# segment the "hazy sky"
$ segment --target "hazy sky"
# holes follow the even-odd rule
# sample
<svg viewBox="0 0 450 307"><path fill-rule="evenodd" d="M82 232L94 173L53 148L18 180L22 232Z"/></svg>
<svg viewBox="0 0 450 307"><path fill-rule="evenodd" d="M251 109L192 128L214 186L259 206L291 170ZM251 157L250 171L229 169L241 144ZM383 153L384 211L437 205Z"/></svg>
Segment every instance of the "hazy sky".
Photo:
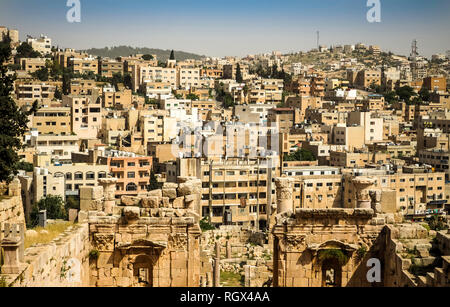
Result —
<svg viewBox="0 0 450 307"><path fill-rule="evenodd" d="M368 9L366 0L237 0L216 1L195 0L81 0L81 23L67 23L66 14L69 9L66 5L67 0L0 0L0 25L19 29L22 41L27 34L37 36L41 33L51 36L54 45L79 49L120 45L181 50L212 56L236 55L241 56L278 50L285 52L308 50L316 46L316 31L320 30L321 44L353 44L359 42L380 45L383 49L406 55L410 53L412 39L418 39L419 54L429 56L434 53L441 53L450 49L450 0L381 0L381 23L370 23L365 19Z"/></svg>

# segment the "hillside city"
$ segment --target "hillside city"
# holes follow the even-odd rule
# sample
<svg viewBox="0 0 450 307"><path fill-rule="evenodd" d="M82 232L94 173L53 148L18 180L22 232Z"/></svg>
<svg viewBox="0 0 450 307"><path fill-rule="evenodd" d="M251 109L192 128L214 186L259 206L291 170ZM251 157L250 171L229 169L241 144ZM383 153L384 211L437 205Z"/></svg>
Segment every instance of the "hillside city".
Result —
<svg viewBox="0 0 450 307"><path fill-rule="evenodd" d="M153 54L123 54L114 59L72 49L60 49L50 36L19 38L19 30L0 25L1 52L0 131L0 286L31 287L53 286L132 287L329 287L362 286L431 287L450 286L450 169L450 96L449 92L450 50L427 57L420 55L420 41L411 41L411 55L397 55L374 44L319 46L309 51L284 54L278 51L241 57L214 57L178 58L175 50L163 58ZM372 281L367 273L372 259L379 259L381 270L374 272Z"/></svg>

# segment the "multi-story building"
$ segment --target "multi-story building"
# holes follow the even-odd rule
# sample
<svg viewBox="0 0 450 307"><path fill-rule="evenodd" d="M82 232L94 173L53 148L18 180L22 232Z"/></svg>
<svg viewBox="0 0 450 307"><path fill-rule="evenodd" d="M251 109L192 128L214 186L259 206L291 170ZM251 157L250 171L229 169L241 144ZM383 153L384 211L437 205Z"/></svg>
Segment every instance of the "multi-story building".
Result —
<svg viewBox="0 0 450 307"><path fill-rule="evenodd" d="M444 77L436 77L430 76L423 79L423 88L427 89L428 91L435 92L446 92L447 90L447 85L446 78Z"/></svg>
<svg viewBox="0 0 450 307"><path fill-rule="evenodd" d="M43 55L51 54L52 50L52 39L46 36L42 35L38 38L27 37L27 42L35 51L39 52Z"/></svg>
<svg viewBox="0 0 450 307"><path fill-rule="evenodd" d="M202 215L206 217L212 214L212 223L218 225L224 224L229 225L257 226L261 229L267 228L271 210L271 205L275 200L275 186L272 179L279 175L278 162L274 160L252 160L230 159L219 161L207 161L199 159L178 159L169 169L173 175L167 177L168 181L176 180L176 175L183 176L193 176L202 180L203 187L201 204L202 208Z"/></svg>
<svg viewBox="0 0 450 307"><path fill-rule="evenodd" d="M30 74L35 72L46 66L46 59L44 58L21 58L20 60L20 64L23 71L24 69L27 73L31 73Z"/></svg>
<svg viewBox="0 0 450 307"><path fill-rule="evenodd" d="M61 107L43 106L31 117L32 128L36 129L40 134L47 135L53 134L58 135L70 135L72 131L71 122L71 107Z"/></svg>
<svg viewBox="0 0 450 307"><path fill-rule="evenodd" d="M50 134L48 135L40 135L31 137L31 146L35 148L38 154L45 154L51 156L52 160L63 161L70 161L71 157L71 153L79 150L79 144L78 146L79 137L75 135L60 135Z"/></svg>
<svg viewBox="0 0 450 307"><path fill-rule="evenodd" d="M350 208L355 208L357 199L356 195L357 189L354 183L354 179L359 177L370 178L374 181L373 187L386 191L391 195L389 204L394 212L401 212L405 214L412 215L422 213L429 208L434 208L438 205L442 206L446 203L445 196L445 173L437 173L412 166L406 167L396 173L389 170L366 169L350 170L345 170L343 182L343 207Z"/></svg>
<svg viewBox="0 0 450 307"><path fill-rule="evenodd" d="M200 68L182 68L178 67L177 70L177 88L186 88L199 87L200 85Z"/></svg>
<svg viewBox="0 0 450 307"><path fill-rule="evenodd" d="M3 39L4 36L8 34L11 40L11 44L16 47L19 43L19 30L7 28L3 26L0 26L0 39Z"/></svg>
<svg viewBox="0 0 450 307"><path fill-rule="evenodd" d="M352 86L354 86L361 89L368 89L372 86L381 86L381 71L364 69L364 70L360 71L356 73L356 77L354 74L353 76L348 74L348 80Z"/></svg>
<svg viewBox="0 0 450 307"><path fill-rule="evenodd" d="M152 157L140 156L130 153L121 153L108 157L108 168L113 177L117 178L116 191L116 197L119 198L123 195L132 196L136 196L140 193L147 192L150 182L150 175L153 165Z"/></svg>
<svg viewBox="0 0 450 307"><path fill-rule="evenodd" d="M49 102L54 99L55 89L56 91L56 86L53 84L45 82L35 81L17 82L16 80L15 87L16 97L18 101L19 106L27 105L31 105L36 99L40 104L44 103Z"/></svg>
<svg viewBox="0 0 450 307"><path fill-rule="evenodd" d="M168 142L174 139L178 135L177 131L176 118L169 117L169 112L165 110L154 110L149 113L140 117L140 124L144 147L146 148L148 143L159 142Z"/></svg>
<svg viewBox="0 0 450 307"><path fill-rule="evenodd" d="M99 99L94 95L90 96L82 95L70 95L66 96L63 96L63 106L70 107L71 111L72 119L71 123L72 127L72 132L83 139L91 139L96 138L101 127L102 121L102 108L101 99Z"/></svg>
<svg viewBox="0 0 450 307"><path fill-rule="evenodd" d="M70 57L68 60L68 64L69 68L73 71L73 73L82 75L85 74L98 74L99 70L99 66L98 65L99 63L97 59L92 57L79 58L77 57Z"/></svg>
<svg viewBox="0 0 450 307"><path fill-rule="evenodd" d="M98 86L96 81L92 80L76 79L72 79L70 82L70 86L69 93L73 95L92 95L95 89L96 90L100 92L100 87Z"/></svg>
<svg viewBox="0 0 450 307"><path fill-rule="evenodd" d="M166 82L170 83L173 88L177 88L177 70L174 68L169 68L155 67L148 65L132 65L132 75L133 87L134 91L137 91L143 83L148 82Z"/></svg>
<svg viewBox="0 0 450 307"><path fill-rule="evenodd" d="M124 73L124 63L116 60L110 59L100 59L98 63L98 73L103 77L112 78L114 74L118 74L123 75Z"/></svg>
<svg viewBox="0 0 450 307"><path fill-rule="evenodd" d="M356 111L354 112L350 112L348 116L347 123L348 126L360 126L364 128L364 135L365 143L368 144L372 143L376 141L382 141L384 136L383 131L384 118L375 118L374 113L368 112L364 112Z"/></svg>
<svg viewBox="0 0 450 307"><path fill-rule="evenodd" d="M272 109L268 110L267 121L268 125L272 127L273 126L278 127L280 133L288 133L290 129L294 126L294 113L293 109L289 108L274 108L276 109Z"/></svg>

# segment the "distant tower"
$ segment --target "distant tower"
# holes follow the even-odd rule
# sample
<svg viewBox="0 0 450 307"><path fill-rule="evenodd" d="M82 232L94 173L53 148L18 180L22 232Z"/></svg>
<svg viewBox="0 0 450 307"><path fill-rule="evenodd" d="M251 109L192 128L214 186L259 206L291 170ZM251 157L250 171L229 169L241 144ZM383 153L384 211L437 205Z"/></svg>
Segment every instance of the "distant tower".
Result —
<svg viewBox="0 0 450 307"><path fill-rule="evenodd" d="M320 47L320 32L318 31L316 32L317 36L317 48L319 51Z"/></svg>
<svg viewBox="0 0 450 307"><path fill-rule="evenodd" d="M412 65L411 63L412 75L413 81L417 79L418 78L417 63L418 49L417 45L417 41L415 38L412 43L411 53Z"/></svg>

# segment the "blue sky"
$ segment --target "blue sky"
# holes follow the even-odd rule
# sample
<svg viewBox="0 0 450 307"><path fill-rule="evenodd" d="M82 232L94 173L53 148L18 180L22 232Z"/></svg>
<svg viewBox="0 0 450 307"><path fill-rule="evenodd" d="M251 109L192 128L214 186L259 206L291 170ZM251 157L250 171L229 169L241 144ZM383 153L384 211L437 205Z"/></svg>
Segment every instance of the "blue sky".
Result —
<svg viewBox="0 0 450 307"><path fill-rule="evenodd" d="M316 46L316 30L320 31L322 44L342 44L362 42L369 44L379 44L383 49L403 54L409 54L412 39L418 39L419 53L427 56L450 49L450 0L381 0L381 23L369 23L366 19L368 8L365 0L243 0L211 1L199 0L194 1L170 0L80 0L82 6L81 23L67 23L66 18L66 0L0 0L0 24L18 29L23 40L27 34L36 36L41 33L49 35L56 45L78 49L119 45L126 45L181 50L214 56L235 55L240 56L277 50L284 52L308 50Z"/></svg>

